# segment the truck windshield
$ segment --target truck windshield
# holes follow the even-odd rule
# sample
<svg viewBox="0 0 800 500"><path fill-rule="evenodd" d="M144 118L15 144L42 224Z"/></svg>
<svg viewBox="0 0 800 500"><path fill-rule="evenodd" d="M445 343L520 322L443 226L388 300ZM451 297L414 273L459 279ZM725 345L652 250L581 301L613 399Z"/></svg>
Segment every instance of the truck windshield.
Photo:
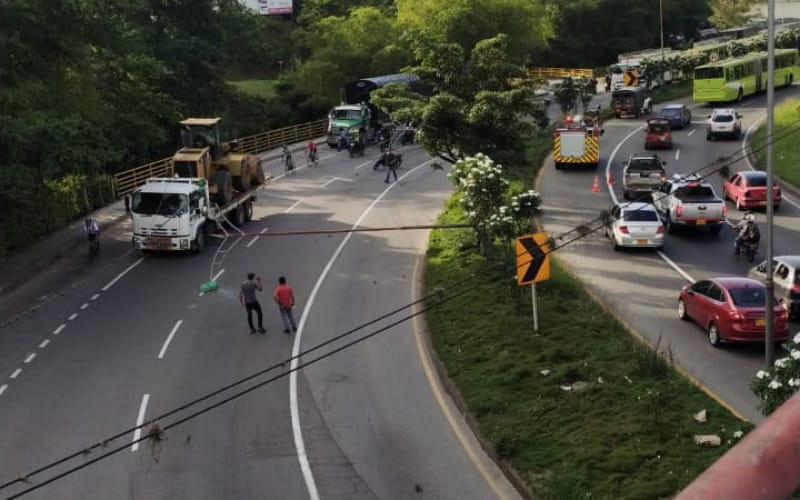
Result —
<svg viewBox="0 0 800 500"><path fill-rule="evenodd" d="M184 212L188 209L188 196L183 194L167 193L158 193L138 192L133 194L132 207L132 212L142 215L160 215L165 216L178 215Z"/></svg>
<svg viewBox="0 0 800 500"><path fill-rule="evenodd" d="M338 109L334 111L334 118L339 119L361 119L361 111L356 109Z"/></svg>

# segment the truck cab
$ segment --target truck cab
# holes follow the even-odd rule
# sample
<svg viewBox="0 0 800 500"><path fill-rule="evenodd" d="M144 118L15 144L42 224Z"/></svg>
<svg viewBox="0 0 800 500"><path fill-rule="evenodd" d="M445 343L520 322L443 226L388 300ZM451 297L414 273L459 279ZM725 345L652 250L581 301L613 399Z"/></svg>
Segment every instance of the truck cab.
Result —
<svg viewBox="0 0 800 500"><path fill-rule="evenodd" d="M651 99L647 94L646 88L638 86L636 87L628 86L612 91L612 99L611 106L616 117L619 118L625 115L634 115L635 118L639 118L640 114L652 113L652 104Z"/></svg>
<svg viewBox="0 0 800 500"><path fill-rule="evenodd" d="M205 246L205 235L203 228L210 206L208 184L204 178L155 178L149 180L132 193L131 212L133 231L132 242L135 248L142 250L187 250ZM198 229L202 234L198 243Z"/></svg>
<svg viewBox="0 0 800 500"><path fill-rule="evenodd" d="M352 141L357 131L360 135L362 140L366 139L366 135L370 127L372 117L372 113L368 105L364 104L348 104L335 107L329 112L329 123L327 139L328 146L334 148L338 146L341 131L344 130L348 141Z"/></svg>

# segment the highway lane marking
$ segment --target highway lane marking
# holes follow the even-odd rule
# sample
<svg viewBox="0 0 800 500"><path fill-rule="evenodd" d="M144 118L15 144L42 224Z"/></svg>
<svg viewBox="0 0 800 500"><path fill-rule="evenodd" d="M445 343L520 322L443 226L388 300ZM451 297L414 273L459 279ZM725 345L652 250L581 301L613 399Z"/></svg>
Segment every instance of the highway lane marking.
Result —
<svg viewBox="0 0 800 500"><path fill-rule="evenodd" d="M358 170L363 167L373 162L372 161L371 159L360 164L355 167L355 170Z"/></svg>
<svg viewBox="0 0 800 500"><path fill-rule="evenodd" d="M89 307L89 303L88 302L83 304L82 305L80 308L82 310L84 310Z"/></svg>
<svg viewBox="0 0 800 500"><path fill-rule="evenodd" d="M60 326L55 329L52 333L54 334L52 335L57 335L63 331L66 326L66 324L61 324Z"/></svg>
<svg viewBox="0 0 800 500"><path fill-rule="evenodd" d="M334 177L320 186L320 189L324 188L331 184L333 182L338 180L340 181L351 182L355 182L351 179L346 179L338 177Z"/></svg>
<svg viewBox="0 0 800 500"><path fill-rule="evenodd" d="M691 283L695 282L694 278L686 272L679 266L667 256L663 252L662 250L656 250L656 252L660 257L686 280Z"/></svg>
<svg viewBox="0 0 800 500"><path fill-rule="evenodd" d="M677 161L679 159L680 153L680 149L677 149L675 153L675 160Z"/></svg>
<svg viewBox="0 0 800 500"><path fill-rule="evenodd" d="M158 355L158 359L163 359L165 353L175 334L181 325L184 320L178 320L172 329L165 341Z"/></svg>
<svg viewBox="0 0 800 500"><path fill-rule="evenodd" d="M101 296L98 294L94 294L91 298L90 300L94 301L95 300Z"/></svg>
<svg viewBox="0 0 800 500"><path fill-rule="evenodd" d="M120 273L103 287L101 290L106 291L112 287L112 286L129 272L141 263L146 257L141 257L135 262Z"/></svg>
<svg viewBox="0 0 800 500"><path fill-rule="evenodd" d="M38 346L40 349L44 349L50 342L50 339L44 339Z"/></svg>
<svg viewBox="0 0 800 500"><path fill-rule="evenodd" d="M34 360L36 356L36 353L31 353L24 359L23 363L28 364Z"/></svg>
<svg viewBox="0 0 800 500"><path fill-rule="evenodd" d="M69 321L73 321L78 315L78 313L72 313L68 318Z"/></svg>
<svg viewBox="0 0 800 500"><path fill-rule="evenodd" d="M486 467L486 456L482 449L479 451L468 438L464 428L463 419L458 417L453 410L453 403L448 404L446 397L447 391L443 388L441 380L436 373L429 349L425 340L425 329L421 315L416 315L412 321L417 350L422 367L434 396L452 431L472 463L490 487L499 498L507 498L491 471ZM425 258L425 252L417 257L413 272L412 302L418 301L420 297L420 287L422 286L421 273L422 264ZM415 305L411 311L418 312L420 305Z"/></svg>
<svg viewBox="0 0 800 500"><path fill-rule="evenodd" d="M749 138L752 133L757 127L762 122L766 119L766 115L754 121L747 130L742 141L742 150L746 152L745 157L745 161L749 169L754 171L756 170L750 159L748 144ZM784 200L796 208L800 209L800 204L789 197L782 193L783 202Z"/></svg>
<svg viewBox="0 0 800 500"><path fill-rule="evenodd" d="M221 269L217 274L212 277L212 281L216 281L225 271L225 269Z"/></svg>
<svg viewBox="0 0 800 500"><path fill-rule="evenodd" d="M689 136L693 135L696 131L696 129L692 128L694 129L692 129L688 132L687 136Z"/></svg>
<svg viewBox="0 0 800 500"><path fill-rule="evenodd" d="M247 249L248 248L254 244L260 237L261 236L254 236L246 245ZM260 232L260 234L263 234L268 231L268 227L264 227Z"/></svg>
<svg viewBox="0 0 800 500"><path fill-rule="evenodd" d="M4 385L0 386L0 395L1 395L7 390L8 386L7 384L2 384Z"/></svg>
<svg viewBox="0 0 800 500"><path fill-rule="evenodd" d="M349 232L344 237L323 269L310 294L305 305L299 322L292 349L292 358L290 366L291 370L289 384L290 411L293 436L298 459L309 496L311 500L319 500L319 495L313 474L311 470L306 450L300 421L297 388L297 376L298 357L301 345L302 334L313 304L322 285L342 251L354 233ZM353 229L357 228L371 211L390 190L400 183L396 182L386 187L368 206L352 226ZM401 181L417 170L428 164L432 160L426 160L401 176L397 181Z"/></svg>
<svg viewBox="0 0 800 500"><path fill-rule="evenodd" d="M288 213L290 212L298 206L304 201L304 198L302 198L296 201L296 202L286 209L284 213Z"/></svg>
<svg viewBox="0 0 800 500"><path fill-rule="evenodd" d="M14 370L9 377L11 379L15 379L21 374L22 370L21 368L18 368Z"/></svg>
<svg viewBox="0 0 800 500"><path fill-rule="evenodd" d="M144 394L140 405L138 415L137 414L136 427L133 437L133 443L131 447L131 452L136 452L140 446L138 441L141 437L141 427L143 423L147 405L149 401L150 395L148 394Z"/></svg>

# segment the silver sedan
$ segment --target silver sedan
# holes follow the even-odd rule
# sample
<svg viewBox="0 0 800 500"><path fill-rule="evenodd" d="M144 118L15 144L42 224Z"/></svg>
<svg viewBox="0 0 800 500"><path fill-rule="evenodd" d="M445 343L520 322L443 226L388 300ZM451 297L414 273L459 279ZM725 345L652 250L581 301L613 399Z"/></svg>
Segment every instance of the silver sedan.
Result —
<svg viewBox="0 0 800 500"><path fill-rule="evenodd" d="M662 249L664 242L664 227L654 206L650 203L636 202L617 204L611 210L612 220L606 228L606 236L613 241L615 250L625 247L638 247Z"/></svg>

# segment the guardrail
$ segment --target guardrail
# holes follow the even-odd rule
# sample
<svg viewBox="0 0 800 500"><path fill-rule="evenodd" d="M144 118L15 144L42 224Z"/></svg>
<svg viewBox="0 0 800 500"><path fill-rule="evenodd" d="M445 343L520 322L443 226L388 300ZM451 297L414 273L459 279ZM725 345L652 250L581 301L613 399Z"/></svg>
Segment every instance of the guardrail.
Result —
<svg viewBox="0 0 800 500"><path fill-rule="evenodd" d="M295 143L326 135L328 119L322 119L272 130L258 134L237 139L240 151L256 154L287 144ZM168 177L173 175L172 162L172 157L159 160L116 173L113 184L115 197L119 198L130 193L151 177Z"/></svg>
<svg viewBox="0 0 800 500"><path fill-rule="evenodd" d="M529 75L533 77L549 79L564 78L568 76L575 78L581 77L592 78L594 77L594 73L592 69L580 68L563 68L542 67L538 68L531 68L529 71Z"/></svg>

